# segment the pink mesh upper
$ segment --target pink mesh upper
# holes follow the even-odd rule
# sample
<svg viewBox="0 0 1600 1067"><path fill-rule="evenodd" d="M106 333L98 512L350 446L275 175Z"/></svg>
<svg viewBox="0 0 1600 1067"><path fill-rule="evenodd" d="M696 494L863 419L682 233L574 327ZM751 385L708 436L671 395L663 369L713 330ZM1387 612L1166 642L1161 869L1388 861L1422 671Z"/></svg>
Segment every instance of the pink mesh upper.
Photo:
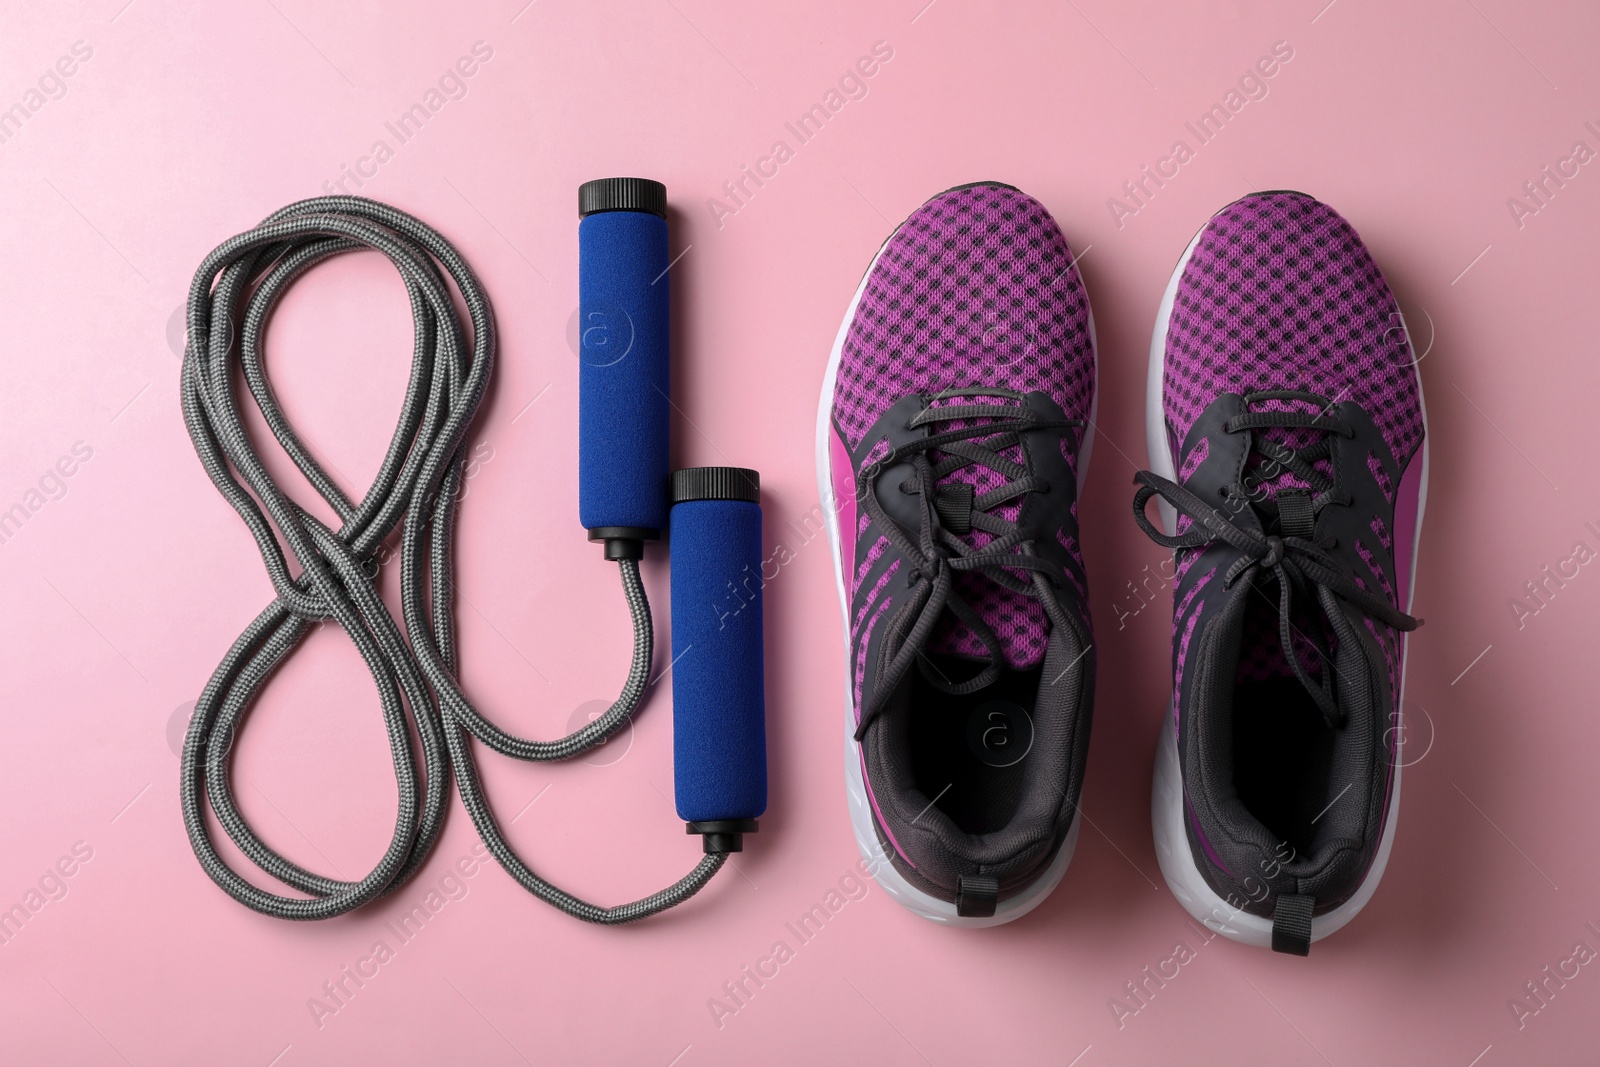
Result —
<svg viewBox="0 0 1600 1067"><path fill-rule="evenodd" d="M1005 186L986 184L950 190L926 202L889 238L868 278L843 346L833 406L834 423L852 451L889 407L907 395L973 388L959 403L983 397L983 385L1049 394L1068 418L1087 419L1094 395L1094 355L1089 333L1089 304L1067 243L1047 209L1026 194ZM993 628L1011 667L1029 667L1043 659L1047 624L1039 603L974 574L957 576L957 591ZM930 641L929 651L986 655L977 638L953 619L945 619ZM983 493L1004 481L997 472L971 465L952 475ZM1070 430L1064 447L1074 471L1082 430ZM1015 502L997 511L1014 522L1019 505ZM979 531L971 539L979 548L990 536ZM1003 453L1020 462L1020 447Z"/></svg>
<svg viewBox="0 0 1600 1067"><path fill-rule="evenodd" d="M1422 441L1423 427L1417 374L1396 303L1382 275L1352 227L1329 206L1298 193L1270 193L1243 198L1210 219L1183 272L1168 325L1163 397L1165 415L1176 444L1186 437L1197 416L1222 394L1271 389L1298 389L1361 405L1382 433L1396 460L1404 467ZM1248 611L1236 678L1240 682L1289 675L1273 611ZM1309 615L1296 619L1295 646L1311 674L1320 674L1315 653L1298 629L1312 624ZM1315 440L1315 430L1259 430L1292 449ZM1262 487L1267 495L1305 483L1287 471ZM1291 401L1258 403L1254 411L1307 409ZM1397 670L1398 642L1383 642L1392 675ZM1201 550L1179 551L1180 576ZM1372 469L1392 502L1392 489L1374 457ZM1196 469L1200 459L1185 456L1180 481ZM1380 521L1373 528L1378 540L1388 549L1388 535ZM1332 472L1325 459L1316 465L1324 475Z"/></svg>
<svg viewBox="0 0 1600 1067"><path fill-rule="evenodd" d="M1361 404L1384 435L1393 455L1403 466L1421 441L1423 430L1416 372L1396 303L1382 275L1352 227L1330 207L1300 193L1269 193L1240 199L1212 217L1192 253L1179 284L1168 328L1163 399L1166 418L1181 442L1201 411L1223 393L1275 388L1300 389Z"/></svg>
<svg viewBox="0 0 1600 1067"><path fill-rule="evenodd" d="M1067 242L1045 207L1026 194L1002 185L977 185L941 193L915 211L886 243L868 280L844 344L833 411L835 422L851 450L888 407L905 395L980 385L995 385L1020 391L1040 390L1053 398L1069 418L1087 418L1094 392L1094 365L1088 330L1088 301Z"/></svg>
<svg viewBox="0 0 1600 1067"><path fill-rule="evenodd" d="M1390 551L1392 547L1392 538L1381 518L1375 516L1369 525L1385 551Z"/></svg>

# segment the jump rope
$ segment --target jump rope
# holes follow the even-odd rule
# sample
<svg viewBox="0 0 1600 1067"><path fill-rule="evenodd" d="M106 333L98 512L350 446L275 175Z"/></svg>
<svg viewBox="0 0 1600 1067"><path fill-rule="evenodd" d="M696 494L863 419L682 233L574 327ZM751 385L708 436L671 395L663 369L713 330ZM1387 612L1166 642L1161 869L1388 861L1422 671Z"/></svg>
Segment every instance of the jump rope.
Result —
<svg viewBox="0 0 1600 1067"><path fill-rule="evenodd" d="M460 687L454 617L454 526L473 422L493 371L496 344L493 308L472 269L443 236L411 215L370 199L337 195L293 203L211 251L190 286L181 391L185 421L203 467L255 538L277 597L240 634L205 686L190 720L181 763L181 801L190 842L203 869L227 894L260 913L293 920L324 919L353 910L402 887L424 864L442 829L452 776L479 836L503 868L534 896L585 922L616 925L645 918L692 898L741 846L767 804L760 588L761 524L758 472L730 467L669 471L668 245L665 186L642 178L613 178L580 186L580 520L607 560L616 562L635 633L632 662L620 695L603 715L558 741L534 741L507 734L476 708ZM655 635L639 565L646 544L669 530L675 801L688 833L702 835L704 856L682 880L642 900L606 908L580 899L535 872L509 845L480 783L472 742L521 761L567 760L598 747L628 722L649 689ZM321 876L280 855L252 830L233 799L232 746L272 673L316 624L331 618L348 634L373 676L390 745L399 798L390 846L369 874L355 882ZM399 423L371 487L355 502L328 475L295 433L275 400L261 359L266 325L287 287L318 262L358 249L381 252L405 282L415 323L412 365ZM238 408L240 377L276 440L339 519L335 529L297 504L271 479L249 439ZM304 896L268 892L242 877L216 850L206 810L256 868ZM376 590L380 551L398 527L402 617L398 622ZM731 586L745 602L738 612L721 611ZM471 336L464 329L446 277L465 305Z"/></svg>

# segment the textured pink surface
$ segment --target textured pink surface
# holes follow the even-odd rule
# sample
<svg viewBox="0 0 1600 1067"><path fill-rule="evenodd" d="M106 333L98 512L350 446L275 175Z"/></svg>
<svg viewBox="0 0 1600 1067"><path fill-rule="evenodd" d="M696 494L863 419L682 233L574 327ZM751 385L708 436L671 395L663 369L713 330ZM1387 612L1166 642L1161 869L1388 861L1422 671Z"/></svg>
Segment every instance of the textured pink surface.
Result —
<svg viewBox="0 0 1600 1067"><path fill-rule="evenodd" d="M7 225L0 246L0 509L23 508L0 544L5 743L0 752L0 906L37 907L0 945L0 1060L72 1064L581 1063L1297 1063L1592 1064L1600 988L1600 863L1591 832L1600 795L1591 669L1600 601L1592 298L1597 279L1600 15L1587 5L1304 3L977 5L964 0L774 8L712 2L323 5L297 0L211 5L116 1L12 7L0 21L0 109L0 181ZM628 658L625 605L576 521L575 187L588 177L637 172L665 180L673 199L680 463L742 463L762 469L770 547L793 555L767 587L772 808L750 850L691 905L633 929L596 930L535 903L489 862L457 805L430 865L390 902L322 926L287 925L243 911L200 874L181 828L172 737L216 660L271 593L250 540L196 465L178 413L176 317L193 269L213 244L343 174L346 186L421 214L457 242L495 297L503 345L461 522L461 640L467 689L508 728L554 737L615 694ZM1200 938L1161 883L1149 835L1151 754L1169 694L1166 563L1128 521L1150 326L1173 263L1207 214L1252 188L1303 188L1357 226L1394 290L1424 357L1433 461L1409 663L1410 749L1395 853L1372 905L1303 961ZM815 401L827 353L863 270L889 229L935 191L985 177L1014 183L1048 206L1079 256L1101 343L1100 433L1080 515L1099 635L1100 699L1083 805L1089 823L1063 885L1037 912L1008 928L963 934L929 927L859 880L842 789L840 701L847 664L813 472ZM270 840L320 872L364 872L388 837L394 794L372 686L344 636L323 630L287 663L239 745L239 802ZM655 890L689 868L697 852L671 811L669 693L660 691L626 735L584 763L544 768L483 756L487 785L519 849L560 883L609 903ZM272 331L268 364L287 413L352 492L375 471L401 398L411 329L401 286L374 256L320 267L289 295ZM816 905L833 909L819 934L790 925ZM417 103L430 117L403 139L390 129ZM420 933L395 934L406 911L433 904ZM652 559L645 579L664 604L665 568Z"/></svg>

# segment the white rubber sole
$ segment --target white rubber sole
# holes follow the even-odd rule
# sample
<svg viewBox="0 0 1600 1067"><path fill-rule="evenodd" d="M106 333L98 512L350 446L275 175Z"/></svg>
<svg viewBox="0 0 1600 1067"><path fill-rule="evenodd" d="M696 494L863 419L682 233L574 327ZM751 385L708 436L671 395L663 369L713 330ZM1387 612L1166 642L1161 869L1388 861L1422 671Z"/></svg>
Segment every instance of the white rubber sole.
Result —
<svg viewBox="0 0 1600 1067"><path fill-rule="evenodd" d="M1243 912L1220 897L1206 881L1194 859L1186 836L1182 777L1170 704L1158 740L1152 788L1152 823L1158 862L1169 888L1192 917L1231 940L1270 949L1272 920ZM1167 333L1174 300L1184 270L1204 231L1203 226L1188 245L1163 294L1152 339L1147 383L1146 434L1151 471L1170 480L1177 480L1166 441L1162 388ZM1398 733L1390 803L1377 854L1359 890L1349 901L1328 913L1312 918L1312 942L1339 930L1364 908L1375 892L1389 859L1398 821L1403 764L1405 666L1403 662L1400 691L1393 710ZM1405 611L1409 612L1414 595L1418 552L1428 484L1428 450L1426 410L1423 404L1424 439L1417 514ZM1176 532L1176 514L1165 501L1159 501L1162 523L1169 536Z"/></svg>
<svg viewBox="0 0 1600 1067"><path fill-rule="evenodd" d="M817 421L816 457L819 494L831 549L842 616L845 657L844 716L845 766L848 808L854 837L868 870L889 896L912 913L933 922L952 927L973 928L993 927L1017 919L1036 908L1060 883L1070 863L1079 835L1081 816L1075 815L1066 837L1050 867L1024 891L998 904L992 917L958 916L956 906L918 889L895 868L877 837L874 815L863 776L860 746L854 738L855 714L851 667L850 614L831 476L830 443L832 405L844 342L867 283L893 233L884 241L858 286L834 342L821 391ZM1091 306L1089 313L1090 348L1095 354L1095 394L1092 400L1088 426L1079 454L1077 480L1080 497L1092 450L1099 396L1097 347Z"/></svg>

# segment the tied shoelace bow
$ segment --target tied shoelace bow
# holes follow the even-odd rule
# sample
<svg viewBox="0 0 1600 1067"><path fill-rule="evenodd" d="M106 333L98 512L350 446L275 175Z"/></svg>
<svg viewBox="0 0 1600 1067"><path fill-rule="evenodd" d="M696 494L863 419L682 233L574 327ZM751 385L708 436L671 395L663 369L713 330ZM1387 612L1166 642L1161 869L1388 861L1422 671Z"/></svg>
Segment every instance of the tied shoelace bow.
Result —
<svg viewBox="0 0 1600 1067"><path fill-rule="evenodd" d="M1322 669L1320 681L1312 679L1295 650L1293 636L1298 631L1322 662L1331 663L1327 650L1290 623L1293 590L1314 586L1314 594L1340 637L1354 638L1332 598L1350 601L1371 617L1401 631L1414 631L1421 622L1357 585L1328 551L1338 546L1335 537L1313 538L1314 517L1329 505L1349 506L1353 495L1337 488L1314 464L1331 457L1330 433L1353 438L1354 428L1329 413L1335 405L1324 397L1297 390L1271 390L1247 393L1244 397L1246 408L1268 401L1297 401L1318 405L1320 411L1251 411L1229 418L1222 429L1228 434L1272 428L1321 431L1315 443L1296 449L1254 433L1250 446L1263 462L1246 468L1239 480L1224 486L1220 493L1236 514L1245 507L1256 506L1263 530L1277 528L1278 534L1264 533L1241 525L1181 485L1148 471L1139 472L1133 505L1136 522L1154 542L1171 549L1195 549L1222 540L1244 554L1224 573L1224 589L1250 573L1270 572L1279 586L1279 635L1284 655L1296 678L1318 706L1330 727L1343 724L1333 692L1332 670ZM1158 495L1194 523L1186 533L1168 537L1155 528L1144 512L1149 499ZM1274 499L1266 499L1262 486L1285 473L1293 473L1311 487L1309 492L1280 490Z"/></svg>
<svg viewBox="0 0 1600 1067"><path fill-rule="evenodd" d="M951 695L975 692L998 679L1004 651L992 628L954 589L954 576L962 572L980 572L1007 589L1039 600L1053 626L1069 626L1052 590L1061 584L1057 566L1033 554L1032 540L1014 523L991 512L1031 492L1048 493L1051 485L1002 453L1021 444L1022 432L1083 427L1083 420L1042 418L1020 405L1022 393L989 387L940 392L906 426L913 430L951 423L968 423L902 444L860 471L855 491L872 519L911 564L909 601L893 617L882 648L886 662L872 698L863 710L855 735L859 742L914 663L928 683ZM989 656L978 674L956 683L939 673L921 652L946 608L982 642ZM917 531L909 531L889 516L872 484L880 473L909 460L912 474L885 489L919 497L920 519ZM973 463L992 469L1009 481L980 495L966 482L939 484ZM960 397L976 400L999 397L1019 401L1019 405L973 402L935 406L936 402ZM990 534L992 539L980 548L959 536L976 530ZM936 462L929 456L934 450L945 454ZM1025 579L1012 571L1030 572Z"/></svg>

